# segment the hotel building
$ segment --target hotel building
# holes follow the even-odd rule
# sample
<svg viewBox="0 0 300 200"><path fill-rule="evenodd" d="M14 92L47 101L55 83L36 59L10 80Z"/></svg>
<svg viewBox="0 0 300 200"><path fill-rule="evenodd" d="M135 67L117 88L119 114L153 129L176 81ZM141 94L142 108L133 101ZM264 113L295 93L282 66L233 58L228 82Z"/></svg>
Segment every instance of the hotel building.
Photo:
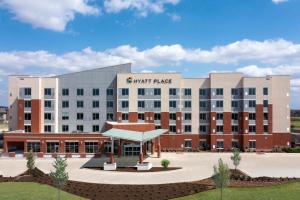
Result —
<svg viewBox="0 0 300 200"><path fill-rule="evenodd" d="M149 127L149 123L155 129L166 129L170 131L160 137L161 150L181 150L186 149L199 150L229 150L234 147L244 150L269 151L276 147L290 146L290 76L245 77L242 73L210 73L208 77L202 78L185 78L179 73L132 73L130 64L113 66L49 77L42 77L18 75L9 76L9 132L4 135L4 148L6 152L26 152L31 149L42 154L53 153L77 153L81 155L107 152L110 147L109 139L101 134L113 125L125 125L126 129L135 129L137 124L139 131L143 131L143 127ZM114 141L122 148L122 155L136 155L139 146L129 142Z"/></svg>

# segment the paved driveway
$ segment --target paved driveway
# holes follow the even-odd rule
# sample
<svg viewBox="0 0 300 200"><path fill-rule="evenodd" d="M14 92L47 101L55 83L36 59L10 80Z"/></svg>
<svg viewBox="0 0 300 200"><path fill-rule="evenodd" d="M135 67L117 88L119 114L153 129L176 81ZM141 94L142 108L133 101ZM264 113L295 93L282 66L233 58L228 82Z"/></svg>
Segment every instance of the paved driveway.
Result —
<svg viewBox="0 0 300 200"><path fill-rule="evenodd" d="M77 158L68 159L68 170L70 179L73 180L85 182L117 184L154 184L178 182L193 181L210 177L213 172L213 165L217 164L219 158L221 158L233 168L232 163L230 159L231 153L163 153L162 158L170 159L172 167L182 167L182 169L164 172L139 173L127 172L117 172L101 171L81 168L84 164L88 163L92 165L102 162L104 160L98 159L91 160L87 158L83 159ZM280 177L296 177L300 178L300 154L272 153L261 154L251 153L243 153L241 164L239 168L253 177L261 176ZM15 159L7 158L5 159L0 159L0 170L4 176L15 176L26 170L26 159ZM36 166L48 174L52 168L53 159L44 159L36 159ZM152 162L154 166L160 166L160 159L153 157L148 157L146 161Z"/></svg>

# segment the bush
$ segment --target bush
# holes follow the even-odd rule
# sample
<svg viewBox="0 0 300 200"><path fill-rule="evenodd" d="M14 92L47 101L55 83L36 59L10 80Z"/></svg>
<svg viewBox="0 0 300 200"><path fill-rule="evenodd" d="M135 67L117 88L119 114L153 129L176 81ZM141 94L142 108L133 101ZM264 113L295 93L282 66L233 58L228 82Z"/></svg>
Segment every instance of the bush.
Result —
<svg viewBox="0 0 300 200"><path fill-rule="evenodd" d="M300 148L298 147L294 148L283 148L282 150L287 153L300 153Z"/></svg>
<svg viewBox="0 0 300 200"><path fill-rule="evenodd" d="M170 161L166 159L164 159L161 161L161 165L165 168L169 168L168 167L170 163Z"/></svg>
<svg viewBox="0 0 300 200"><path fill-rule="evenodd" d="M35 158L33 152L30 150L27 155L26 160L27 158L27 164L26 164L29 171L32 172L34 170L35 166Z"/></svg>

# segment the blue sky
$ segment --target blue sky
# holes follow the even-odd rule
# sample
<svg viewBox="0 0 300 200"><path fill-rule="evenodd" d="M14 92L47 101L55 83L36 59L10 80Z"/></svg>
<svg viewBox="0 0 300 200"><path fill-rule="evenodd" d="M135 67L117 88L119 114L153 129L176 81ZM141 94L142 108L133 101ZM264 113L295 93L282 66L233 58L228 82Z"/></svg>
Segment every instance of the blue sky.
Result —
<svg viewBox="0 0 300 200"><path fill-rule="evenodd" d="M57 74L128 62L133 62L133 71L175 71L182 72L184 76L191 76L202 77L213 71L240 71L249 76L262 76L268 74L287 74L291 75L292 108L300 108L300 16L300 0L100 0L46 0L42 1L30 0L0 0L0 105L7 105L7 74L29 74L42 75Z"/></svg>

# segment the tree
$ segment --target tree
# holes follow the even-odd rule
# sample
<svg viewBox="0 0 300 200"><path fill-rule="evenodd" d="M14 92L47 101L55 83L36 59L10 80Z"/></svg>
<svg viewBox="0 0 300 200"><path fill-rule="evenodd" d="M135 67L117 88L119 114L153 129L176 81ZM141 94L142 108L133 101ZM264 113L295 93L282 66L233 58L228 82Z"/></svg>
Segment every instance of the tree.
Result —
<svg viewBox="0 0 300 200"><path fill-rule="evenodd" d="M223 200L223 192L224 188L225 188L229 185L230 179L230 171L228 165L223 162L222 159L219 159L218 163L218 167L216 166L214 166L214 173L213 177L212 177L216 186L216 187L220 189L220 199Z"/></svg>
<svg viewBox="0 0 300 200"><path fill-rule="evenodd" d="M56 169L53 171L51 171L50 176L53 179L54 183L58 190L58 200L60 200L60 193L62 189L65 185L67 182L69 178L67 171L66 173L67 162L66 164L66 159L62 159L63 158L59 157L60 156L56 157L55 161L53 165L53 167Z"/></svg>
<svg viewBox="0 0 300 200"><path fill-rule="evenodd" d="M29 171L30 172L32 172L35 168L35 158L33 153L32 150L30 150L27 155L26 160L27 158L27 164L26 164Z"/></svg>
<svg viewBox="0 0 300 200"><path fill-rule="evenodd" d="M235 171L240 163L241 159L240 152L238 148L233 148L233 156L232 154L231 159L233 162L234 167L235 165Z"/></svg>

